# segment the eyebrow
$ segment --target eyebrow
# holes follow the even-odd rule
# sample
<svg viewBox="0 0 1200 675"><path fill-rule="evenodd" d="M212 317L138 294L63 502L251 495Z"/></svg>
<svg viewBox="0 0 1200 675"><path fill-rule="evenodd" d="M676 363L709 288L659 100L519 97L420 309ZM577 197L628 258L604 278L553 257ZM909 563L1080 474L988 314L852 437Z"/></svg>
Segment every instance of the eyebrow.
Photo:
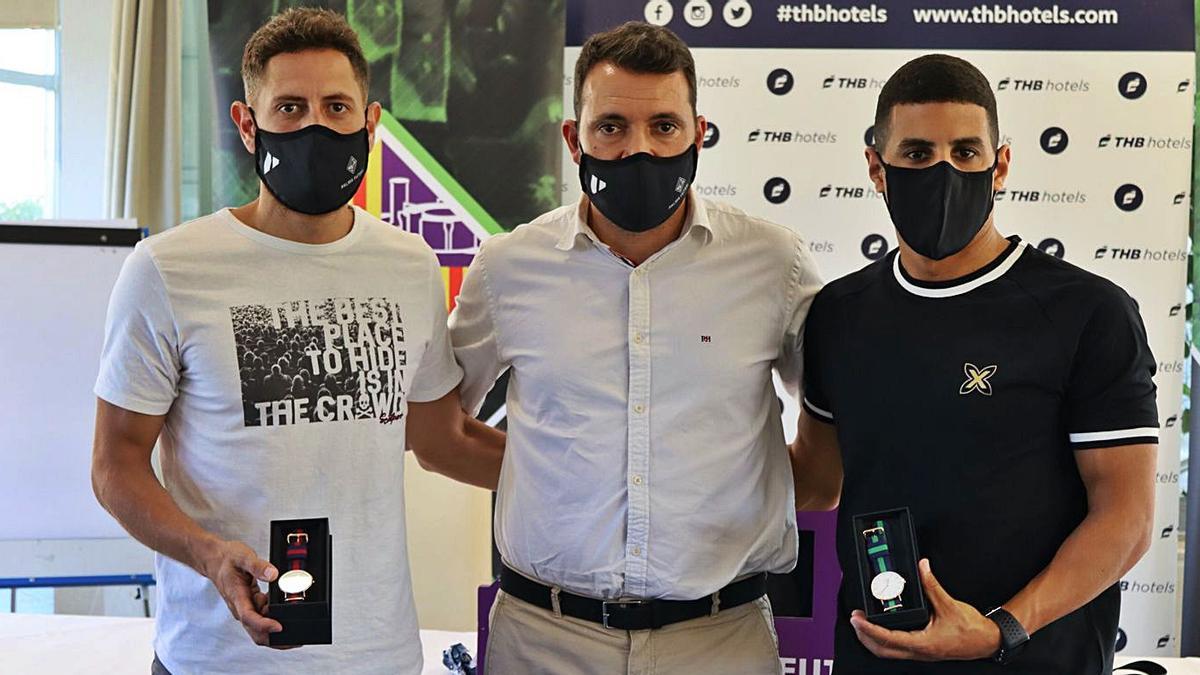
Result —
<svg viewBox="0 0 1200 675"><path fill-rule="evenodd" d="M281 103L300 102L308 101L307 97L290 94L276 95L271 102L274 106ZM337 92L335 93L326 95L321 98L322 101L336 101L353 100L353 98L349 93L343 92Z"/></svg>
<svg viewBox="0 0 1200 675"><path fill-rule="evenodd" d="M618 113L606 113L593 120L593 124L604 123L625 123L629 121L627 117ZM669 112L659 112L650 117L650 122L663 121L670 121L682 123L683 119L679 115Z"/></svg>
<svg viewBox="0 0 1200 675"><path fill-rule="evenodd" d="M928 139L914 138L905 138L898 143L899 147L904 148L927 148L932 147L936 144ZM983 139L977 136L971 137L964 137L956 139L950 143L954 146L975 145L980 146L984 145Z"/></svg>

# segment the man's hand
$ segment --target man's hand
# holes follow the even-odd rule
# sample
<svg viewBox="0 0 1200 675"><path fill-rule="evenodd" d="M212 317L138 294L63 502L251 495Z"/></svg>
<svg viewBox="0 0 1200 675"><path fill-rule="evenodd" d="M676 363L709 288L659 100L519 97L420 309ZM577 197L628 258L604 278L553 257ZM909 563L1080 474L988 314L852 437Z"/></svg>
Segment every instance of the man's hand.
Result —
<svg viewBox="0 0 1200 675"><path fill-rule="evenodd" d="M210 579L222 597L234 618L238 620L256 644L267 646L269 634L283 631L282 626L279 622L266 617L264 613L268 603L267 595L261 592L257 581L272 582L279 576L277 569L267 561L260 559L253 550L241 542L222 542L205 558L202 572Z"/></svg>
<svg viewBox="0 0 1200 675"><path fill-rule="evenodd" d="M919 562L919 570L932 613L929 624L923 630L913 632L888 630L869 622L863 610L855 610L851 616L851 623L860 641L867 649L880 658L922 661L971 660L988 658L996 654L1002 645L998 626L970 605L956 600L947 593L933 575L928 559Z"/></svg>

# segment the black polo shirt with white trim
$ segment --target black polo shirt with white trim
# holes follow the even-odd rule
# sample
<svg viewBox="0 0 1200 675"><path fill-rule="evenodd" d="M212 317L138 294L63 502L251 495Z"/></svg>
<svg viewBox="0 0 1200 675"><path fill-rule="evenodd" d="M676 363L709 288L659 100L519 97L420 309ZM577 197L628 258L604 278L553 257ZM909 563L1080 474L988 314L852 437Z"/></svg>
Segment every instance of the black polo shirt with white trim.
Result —
<svg viewBox="0 0 1200 675"><path fill-rule="evenodd" d="M850 519L855 514L906 506L912 510L922 555L930 559L934 573L952 596L985 612L1009 600L1043 570L1087 513L1087 497L1074 454L1094 448L1158 442L1154 377L1155 365L1135 302L1115 284L1041 252L1014 237L1005 251L983 269L952 282L928 283L912 279L900 265L898 252L828 285L815 298L806 323L804 408L818 419L836 425L845 471L836 542L845 580L840 594L835 666L838 673L1099 673L1111 664L1121 599L1115 585L1078 611L1039 631L1014 664L1004 667L982 662L925 664L877 660L861 646L847 620L852 609L861 607Z"/></svg>

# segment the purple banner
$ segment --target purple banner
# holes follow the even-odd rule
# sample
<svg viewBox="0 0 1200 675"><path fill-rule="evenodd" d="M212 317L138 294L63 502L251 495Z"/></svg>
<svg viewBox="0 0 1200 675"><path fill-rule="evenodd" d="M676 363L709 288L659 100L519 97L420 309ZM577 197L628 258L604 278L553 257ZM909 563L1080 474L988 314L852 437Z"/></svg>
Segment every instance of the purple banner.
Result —
<svg viewBox="0 0 1200 675"><path fill-rule="evenodd" d="M567 0L567 46L580 46L586 37L629 20L643 20L671 28L691 47L797 48L979 49L1081 51L1192 51L1193 41L1193 3L1182 0L1156 1L1047 2L1012 0L1005 2L964 2L960 0L906 0L882 2L833 0L809 2L734 0Z"/></svg>

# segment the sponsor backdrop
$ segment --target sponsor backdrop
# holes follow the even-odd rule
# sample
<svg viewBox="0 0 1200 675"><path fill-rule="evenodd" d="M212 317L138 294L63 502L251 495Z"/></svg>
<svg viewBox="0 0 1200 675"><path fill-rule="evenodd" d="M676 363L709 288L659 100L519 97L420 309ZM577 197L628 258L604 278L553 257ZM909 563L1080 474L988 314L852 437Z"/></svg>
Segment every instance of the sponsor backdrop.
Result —
<svg viewBox="0 0 1200 675"><path fill-rule="evenodd" d="M732 0L568 0L563 97L570 115L573 63L586 36L634 18L669 26L691 46L697 62L699 110L711 127L700 156L696 191L800 230L827 279L841 276L885 255L897 242L883 202L868 180L863 150L871 140L875 100L885 80L905 61L931 51L950 52L972 61L990 78L998 101L1002 142L1012 146L1013 167L1006 191L997 195L997 223L1004 234L1018 234L1044 251L1118 282L1138 301L1159 366L1157 377L1162 430L1154 543L1146 556L1122 581L1123 611L1117 647L1122 655L1167 656L1178 653L1175 597L1179 582L1177 554L1185 286L1188 255L1194 79L1193 9L1187 1L1034 4L1029 2L968 6L961 2L814 3ZM790 672L822 673L829 664L824 653L791 651L783 630L782 655ZM573 202L579 195L576 167L563 151L563 202ZM814 584L836 583L818 573ZM815 623L833 620L816 610Z"/></svg>

